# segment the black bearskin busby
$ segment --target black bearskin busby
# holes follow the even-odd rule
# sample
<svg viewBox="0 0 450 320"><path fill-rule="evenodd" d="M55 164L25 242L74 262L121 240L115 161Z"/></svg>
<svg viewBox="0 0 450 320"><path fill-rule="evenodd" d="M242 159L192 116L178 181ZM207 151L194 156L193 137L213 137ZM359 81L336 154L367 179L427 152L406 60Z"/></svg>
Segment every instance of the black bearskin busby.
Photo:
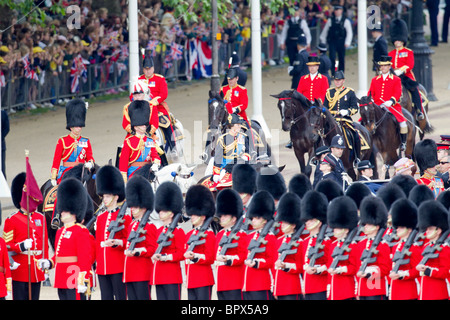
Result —
<svg viewBox="0 0 450 320"><path fill-rule="evenodd" d="M139 208L144 208L148 210L154 210L154 193L150 182L143 177L138 175L133 175L128 181L126 185L125 193L127 202L127 206L130 208L134 207Z"/></svg>
<svg viewBox="0 0 450 320"><path fill-rule="evenodd" d="M358 210L359 208L361 203L364 198L368 196L373 196L372 192L366 184L359 182L353 182L347 189L344 194L349 197L354 201L357 206Z"/></svg>
<svg viewBox="0 0 450 320"><path fill-rule="evenodd" d="M404 227L414 229L417 227L418 217L418 213L417 206L411 200L404 198L398 200L393 203L391 208L392 224L394 228L400 227Z"/></svg>
<svg viewBox="0 0 450 320"><path fill-rule="evenodd" d="M377 192L377 197L383 200L384 203L388 211L390 210L392 204L397 200L402 198L406 198L406 196L402 189L396 184L388 183L382 186Z"/></svg>
<svg viewBox="0 0 450 320"><path fill-rule="evenodd" d="M216 201L216 214L219 218L222 215L230 215L239 218L243 215L243 203L239 193L232 189L223 189L217 194Z"/></svg>
<svg viewBox="0 0 450 320"><path fill-rule="evenodd" d="M247 194L251 195L256 192L256 186L257 172L254 167L249 164L237 164L233 166L232 173L232 189L236 191L241 194Z"/></svg>
<svg viewBox="0 0 450 320"><path fill-rule="evenodd" d="M354 200L348 196L341 196L334 199L329 204L327 211L327 223L329 227L334 228L339 228L353 230L357 225L359 220L358 215L358 209L356 204Z"/></svg>
<svg viewBox="0 0 450 320"><path fill-rule="evenodd" d="M390 26L390 34L392 45L396 41L401 41L405 44L403 45L406 46L408 39L408 28L406 23L404 20L396 18L391 21Z"/></svg>
<svg viewBox="0 0 450 320"><path fill-rule="evenodd" d="M411 189L408 199L412 201L418 208L422 202L429 200L434 200L435 198L433 191L427 186L425 185L421 185L417 184L413 189Z"/></svg>
<svg viewBox="0 0 450 320"><path fill-rule="evenodd" d="M408 197L411 190L417 185L417 181L415 180L413 176L409 175L397 174L391 179L390 183L393 183L399 185L402 189L407 197Z"/></svg>
<svg viewBox="0 0 450 320"><path fill-rule="evenodd" d="M69 130L73 127L85 127L86 111L87 113L86 106L86 105L84 101L80 99L74 99L69 101L66 105L66 129Z"/></svg>
<svg viewBox="0 0 450 320"><path fill-rule="evenodd" d="M439 203L440 201L448 211L450 208L450 190L446 190L442 192L441 192L436 199Z"/></svg>
<svg viewBox="0 0 450 320"><path fill-rule="evenodd" d="M320 220L322 223L326 223L327 217L327 213L328 201L326 196L322 193L315 190L312 190L307 192L301 200L301 221L304 223L309 220L314 219Z"/></svg>
<svg viewBox="0 0 450 320"><path fill-rule="evenodd" d="M360 209L360 221L362 225L369 224L378 226L382 227L386 227L388 216L388 211L382 199L377 197L367 197L361 202Z"/></svg>
<svg viewBox="0 0 450 320"><path fill-rule="evenodd" d="M23 189L26 179L26 174L27 173L23 172L16 175L16 177L12 180L11 187L11 195L14 206L18 209L22 208L21 207L21 202Z"/></svg>
<svg viewBox="0 0 450 320"><path fill-rule="evenodd" d="M438 164L437 153L437 146L435 141L430 139L425 139L420 141L415 145L414 150L415 159L420 171L421 176L425 170L429 168L434 168Z"/></svg>
<svg viewBox="0 0 450 320"><path fill-rule="evenodd" d="M330 179L326 179L321 181L316 185L315 190L319 192L324 194L327 198L329 202L330 201L339 196L343 196L344 194L343 190L341 185L335 181Z"/></svg>
<svg viewBox="0 0 450 320"><path fill-rule="evenodd" d="M300 216L301 208L300 210L301 201L300 197L296 194L291 192L287 192L280 198L277 209L276 221L282 221L299 226L301 224L300 220Z"/></svg>
<svg viewBox="0 0 450 320"><path fill-rule="evenodd" d="M150 107L148 101L142 100L135 100L130 103L130 104L128 108L128 111L130 119L130 123L131 127L145 125L149 126L150 112Z"/></svg>
<svg viewBox="0 0 450 320"><path fill-rule="evenodd" d="M282 195L286 192L286 184L284 178L278 170L272 167L263 167L258 174L256 182L257 190L260 191L264 190L269 192L271 194L275 201L280 199Z"/></svg>
<svg viewBox="0 0 450 320"><path fill-rule="evenodd" d="M58 213L65 212L69 212L76 216L76 220L79 224L84 220L88 207L87 192L80 181L74 178L69 178L61 181L57 189L57 200L56 209Z"/></svg>
<svg viewBox="0 0 450 320"><path fill-rule="evenodd" d="M275 211L275 205L274 200L271 194L268 191L262 190L256 192L253 196L247 211L247 215L250 220L254 217L261 217L268 221L273 219Z"/></svg>
<svg viewBox="0 0 450 320"><path fill-rule="evenodd" d="M215 215L215 203L214 198L210 190L206 187L202 185L192 185L188 190L186 194L185 203L186 212L189 216L193 215L210 217Z"/></svg>
<svg viewBox="0 0 450 320"><path fill-rule="evenodd" d="M122 202L125 198L125 184L122 175L117 167L110 165L105 165L99 169L96 175L96 190L98 195L102 196L106 194L118 195L118 202Z"/></svg>
<svg viewBox="0 0 450 320"><path fill-rule="evenodd" d="M155 195L155 210L158 214L161 211L169 211L175 214L181 213L184 207L184 201L182 192L179 186L174 182L170 181L166 181L161 184L156 190Z"/></svg>
<svg viewBox="0 0 450 320"><path fill-rule="evenodd" d="M435 200L427 200L420 205L418 209L418 226L421 232L426 231L427 228L432 226L440 228L443 232L448 230L449 226L448 217L448 211L443 204Z"/></svg>
<svg viewBox="0 0 450 320"><path fill-rule="evenodd" d="M303 197L305 193L313 189L312 186L310 179L304 174L297 174L293 176L289 182L288 187L288 191L296 194L301 198Z"/></svg>

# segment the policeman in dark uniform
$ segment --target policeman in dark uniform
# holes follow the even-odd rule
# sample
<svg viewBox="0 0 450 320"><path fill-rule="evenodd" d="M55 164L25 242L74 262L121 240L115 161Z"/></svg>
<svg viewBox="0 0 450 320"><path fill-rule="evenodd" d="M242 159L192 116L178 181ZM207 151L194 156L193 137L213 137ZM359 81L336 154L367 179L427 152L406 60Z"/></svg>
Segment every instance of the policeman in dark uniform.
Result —
<svg viewBox="0 0 450 320"><path fill-rule="evenodd" d="M295 60L298 49L297 48L297 41L301 34L305 35L306 39L306 46L308 47L311 41L311 36L309 28L306 20L301 18L301 12L299 6L295 6L295 11L294 16L290 17L285 23L282 32L282 48L286 47L286 49L289 60L290 65L292 66Z"/></svg>
<svg viewBox="0 0 450 320"><path fill-rule="evenodd" d="M331 151L329 155L336 161L336 165L333 170L338 178L340 178L340 186L344 185L343 184L342 175L346 175L346 171L343 163L341 159L343 153L346 147L344 139L341 135L338 134L333 137L330 145L330 149Z"/></svg>
<svg viewBox="0 0 450 320"><path fill-rule="evenodd" d="M319 52L319 59L320 63L318 72L324 75L328 78L328 82L331 83L332 77L331 79L330 72L333 66L330 59L326 54L326 53L328 49L327 45L324 43L319 43L318 47L317 48Z"/></svg>
<svg viewBox="0 0 450 320"><path fill-rule="evenodd" d="M309 73L309 70L307 65L309 54L307 50L307 43L305 35L301 34L298 38L297 42L297 46L298 52L296 57L292 65L288 67L288 74L292 76L292 80L291 89L297 89L300 78L305 75Z"/></svg>
<svg viewBox="0 0 450 320"><path fill-rule="evenodd" d="M236 68L238 75L238 79L237 84L244 87L247 81L247 73L243 70L240 67L240 59L236 51L233 51L233 52L229 60L229 64L228 69L223 81L222 86L224 86L228 85L228 71L233 68Z"/></svg>
<svg viewBox="0 0 450 320"><path fill-rule="evenodd" d="M387 56L388 54L388 45L386 40L383 34L383 27L381 23L382 22L377 22L371 31L372 36L375 40L373 48L373 71L378 72L378 61L380 61L382 56Z"/></svg>

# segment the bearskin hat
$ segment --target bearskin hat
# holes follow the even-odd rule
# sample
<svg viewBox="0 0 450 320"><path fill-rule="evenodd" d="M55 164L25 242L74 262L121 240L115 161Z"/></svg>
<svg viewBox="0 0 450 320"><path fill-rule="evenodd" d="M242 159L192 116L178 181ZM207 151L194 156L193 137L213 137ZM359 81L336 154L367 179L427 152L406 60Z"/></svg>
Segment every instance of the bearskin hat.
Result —
<svg viewBox="0 0 450 320"><path fill-rule="evenodd" d="M424 185L420 185L418 184L412 189L411 190L408 199L412 201L418 208L422 202L429 200L435 200L435 197L433 192L428 186Z"/></svg>
<svg viewBox="0 0 450 320"><path fill-rule="evenodd" d="M376 225L382 227L386 227L388 216L388 211L384 202L381 198L375 197L365 197L361 203L360 208L360 221L363 225L367 224Z"/></svg>
<svg viewBox="0 0 450 320"><path fill-rule="evenodd" d="M340 228L352 230L357 226L359 218L358 217L358 209L356 204L354 200L348 196L344 195L336 198L331 201L328 206L327 213L327 224L332 228Z"/></svg>
<svg viewBox="0 0 450 320"><path fill-rule="evenodd" d="M232 173L232 188L239 193L243 194L243 193L251 195L256 192L256 186L257 172L254 167L249 164L237 164L233 166Z"/></svg>
<svg viewBox="0 0 450 320"><path fill-rule="evenodd" d="M369 196L373 196L372 192L366 184L359 182L353 182L347 189L344 194L349 197L354 201L357 206L358 210L359 209L361 202L365 197Z"/></svg>
<svg viewBox="0 0 450 320"><path fill-rule="evenodd" d="M437 154L437 146L435 141L430 139L425 139L420 141L415 145L414 149L414 153L417 164L422 175L426 169L435 167L438 163Z"/></svg>
<svg viewBox="0 0 450 320"><path fill-rule="evenodd" d="M282 221L299 226L301 224L300 220L300 216L301 208L300 210L301 201L300 197L296 194L291 192L286 192L280 199L277 207L277 211L276 220L278 221Z"/></svg>
<svg viewBox="0 0 450 320"><path fill-rule="evenodd" d="M117 167L110 165L105 165L99 169L96 175L96 190L98 195L102 196L105 194L119 195L118 202L122 202L125 198L125 186L124 181L122 175Z"/></svg>
<svg viewBox="0 0 450 320"><path fill-rule="evenodd" d="M448 217L448 211L441 202L434 200L427 200L420 205L418 209L418 226L421 231L425 231L428 227L433 226L440 228L444 231L448 230L449 226Z"/></svg>
<svg viewBox="0 0 450 320"><path fill-rule="evenodd" d="M129 117L130 119L130 123L131 127L145 125L149 126L150 112L150 107L148 101L142 100L135 100L130 103L130 104L128 108Z"/></svg>
<svg viewBox="0 0 450 320"><path fill-rule="evenodd" d="M296 194L301 198L303 197L305 193L313 189L312 186L310 179L304 174L297 174L293 176L289 182L288 187L288 191Z"/></svg>
<svg viewBox="0 0 450 320"><path fill-rule="evenodd" d="M275 200L279 200L286 191L286 186L284 178L278 170L272 167L263 167L258 174L256 182L257 190L260 191L264 190L269 192Z"/></svg>
<svg viewBox="0 0 450 320"><path fill-rule="evenodd" d="M400 186L400 187L404 192L407 197L408 197L411 190L411 189L417 185L417 182L412 175L406 175L398 174L400 175L396 175L391 179L390 183L396 184Z"/></svg>
<svg viewBox="0 0 450 320"><path fill-rule="evenodd" d="M437 201L442 203L443 204L445 208L450 209L450 191L448 190L444 190L446 191L441 192L436 199Z"/></svg>
<svg viewBox="0 0 450 320"><path fill-rule="evenodd" d="M404 20L396 18L391 21L390 26L390 35L392 43L393 44L398 40L403 42L405 47L406 46L408 39L408 28L406 23Z"/></svg>
<svg viewBox="0 0 450 320"><path fill-rule="evenodd" d="M133 175L128 181L126 185L125 194L127 202L127 206L130 208L135 207L140 208L144 208L148 210L154 210L154 195L152 187L149 181L143 177L138 175Z"/></svg>
<svg viewBox="0 0 450 320"><path fill-rule="evenodd" d="M220 217L222 215L230 215L239 218L243 215L243 203L241 198L238 192L232 189L223 189L217 194L216 201L216 215Z"/></svg>
<svg viewBox="0 0 450 320"><path fill-rule="evenodd" d="M204 216L209 217L214 216L215 210L215 204L213 196L210 190L206 187L202 185L194 185L188 188L186 195L185 204L186 212L189 216L193 215Z"/></svg>
<svg viewBox="0 0 450 320"><path fill-rule="evenodd" d="M16 175L16 177L12 180L11 187L11 195L14 206L18 209L22 208L21 207L21 202L23 189L26 179L26 174L27 173L23 172Z"/></svg>
<svg viewBox="0 0 450 320"><path fill-rule="evenodd" d="M247 211L248 218L251 220L254 217L261 217L268 221L273 219L275 211L275 206L274 199L268 191L262 190L256 192L253 196Z"/></svg>
<svg viewBox="0 0 450 320"><path fill-rule="evenodd" d="M316 185L315 190L322 193L327 197L328 201L330 201L339 196L343 196L344 194L342 187L335 181L330 179L326 179L321 181Z"/></svg>
<svg viewBox="0 0 450 320"><path fill-rule="evenodd" d="M66 211L76 216L76 220L79 224L84 220L88 207L87 192L80 181L74 178L69 178L61 181L57 189L57 200L56 209L58 213Z"/></svg>
<svg viewBox="0 0 450 320"><path fill-rule="evenodd" d="M400 227L404 227L413 229L417 227L418 217L418 212L417 207L414 202L406 198L402 198L394 202L391 207L392 224L394 228Z"/></svg>
<svg viewBox="0 0 450 320"><path fill-rule="evenodd" d="M326 223L327 217L327 213L328 201L326 196L322 193L315 190L312 190L307 192L301 200L301 221L305 222L312 219L319 219L322 223Z"/></svg>
<svg viewBox="0 0 450 320"><path fill-rule="evenodd" d="M156 190L155 195L155 211L159 213L161 211L169 211L175 214L181 213L183 209L184 205L183 195L181 190L179 186L174 182L170 181L166 181L161 184Z"/></svg>
<svg viewBox="0 0 450 320"><path fill-rule="evenodd" d="M84 101L80 99L73 99L66 104L66 129L69 130L73 127L85 127L86 111L87 113L86 106L86 105Z"/></svg>
<svg viewBox="0 0 450 320"><path fill-rule="evenodd" d="M396 184L388 183L382 186L377 192L377 197L381 199L384 203L388 211L390 210L392 204L397 200L402 198L406 198L406 196L402 189Z"/></svg>

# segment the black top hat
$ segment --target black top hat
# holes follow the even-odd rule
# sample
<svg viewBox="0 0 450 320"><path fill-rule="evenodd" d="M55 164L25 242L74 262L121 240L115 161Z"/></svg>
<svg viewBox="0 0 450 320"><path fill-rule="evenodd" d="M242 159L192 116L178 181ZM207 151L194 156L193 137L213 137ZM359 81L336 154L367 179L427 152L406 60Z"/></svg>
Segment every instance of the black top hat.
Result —
<svg viewBox="0 0 450 320"><path fill-rule="evenodd" d="M392 57L384 55L382 56L381 56L379 61L378 62L377 61L378 65L392 65Z"/></svg>
<svg viewBox="0 0 450 320"><path fill-rule="evenodd" d="M156 189L155 196L155 211L159 213L161 211L169 211L175 214L181 213L183 209L184 205L183 195L181 190L179 186L175 182L169 181L165 181Z"/></svg>
<svg viewBox="0 0 450 320"><path fill-rule="evenodd" d="M374 164L373 166L369 160L363 160L359 162L357 166L357 170L372 169L374 168Z"/></svg>
<svg viewBox="0 0 450 320"><path fill-rule="evenodd" d="M86 104L83 100L79 99L73 99L68 102L66 106L66 129L70 130L70 128L75 127L85 127L86 109Z"/></svg>
<svg viewBox="0 0 450 320"><path fill-rule="evenodd" d="M308 56L308 63L307 61L306 65L320 65L320 60L318 56L310 56L312 55Z"/></svg>
<svg viewBox="0 0 450 320"><path fill-rule="evenodd" d="M96 190L98 195L102 196L105 194L119 195L118 202L122 202L125 197L125 186L124 181L122 175L117 167L110 165L105 165L99 169L96 175Z"/></svg>
<svg viewBox="0 0 450 320"><path fill-rule="evenodd" d="M342 70L338 70L335 72L334 79L335 80L340 80L345 79L345 76L343 71Z"/></svg>
<svg viewBox="0 0 450 320"><path fill-rule="evenodd" d="M330 146L330 148L337 148L344 149L346 148L344 139L343 137L339 135L335 135L332 139Z"/></svg>

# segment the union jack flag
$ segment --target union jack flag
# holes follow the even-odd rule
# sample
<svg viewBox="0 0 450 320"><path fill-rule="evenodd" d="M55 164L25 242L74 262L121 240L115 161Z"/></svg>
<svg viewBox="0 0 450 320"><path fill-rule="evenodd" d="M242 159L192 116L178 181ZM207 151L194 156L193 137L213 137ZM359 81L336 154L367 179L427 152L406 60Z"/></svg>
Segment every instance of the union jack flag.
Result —
<svg viewBox="0 0 450 320"><path fill-rule="evenodd" d="M175 36L182 36L184 33L182 29L179 24L175 24L172 28L171 31L175 34L177 35Z"/></svg>
<svg viewBox="0 0 450 320"><path fill-rule="evenodd" d="M39 81L39 79L37 73L33 70L31 68L31 64L29 56L29 53L22 58L22 63L24 64L25 76L26 78L31 79L38 81Z"/></svg>
<svg viewBox="0 0 450 320"><path fill-rule="evenodd" d="M173 65L172 60L173 62L171 55L166 55L163 63L163 67L166 69L170 69Z"/></svg>
<svg viewBox="0 0 450 320"><path fill-rule="evenodd" d="M175 60L179 60L182 58L183 54L183 46L178 44L174 42L172 42L171 46L171 50L170 54L172 59Z"/></svg>
<svg viewBox="0 0 450 320"><path fill-rule="evenodd" d="M90 63L89 62L83 59L80 54L78 56L74 58L70 72L71 82L71 92L74 93L79 91L79 80L81 76L84 83L87 81L87 70L86 65Z"/></svg>
<svg viewBox="0 0 450 320"><path fill-rule="evenodd" d="M146 50L149 50L151 52L151 56L154 57L156 56L156 49L159 44L159 41L157 40L149 40L148 44L147 45Z"/></svg>

